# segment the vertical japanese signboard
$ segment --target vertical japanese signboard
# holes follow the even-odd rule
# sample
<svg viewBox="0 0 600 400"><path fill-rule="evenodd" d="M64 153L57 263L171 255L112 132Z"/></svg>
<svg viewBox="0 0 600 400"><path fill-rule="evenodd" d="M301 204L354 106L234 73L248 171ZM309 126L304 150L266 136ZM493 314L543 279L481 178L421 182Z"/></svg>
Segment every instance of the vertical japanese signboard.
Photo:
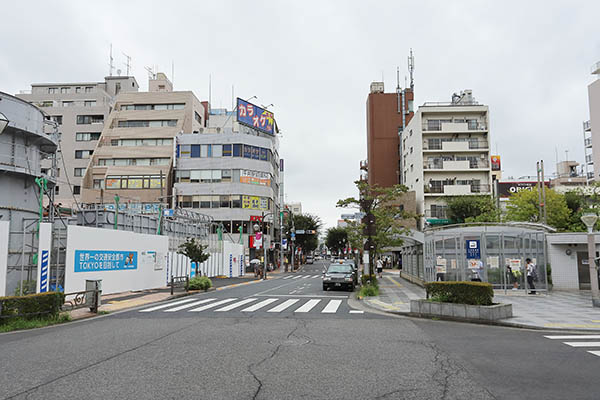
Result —
<svg viewBox="0 0 600 400"><path fill-rule="evenodd" d="M273 113L239 98L237 100L237 121L242 124L246 125L268 134L274 135L274 118Z"/></svg>

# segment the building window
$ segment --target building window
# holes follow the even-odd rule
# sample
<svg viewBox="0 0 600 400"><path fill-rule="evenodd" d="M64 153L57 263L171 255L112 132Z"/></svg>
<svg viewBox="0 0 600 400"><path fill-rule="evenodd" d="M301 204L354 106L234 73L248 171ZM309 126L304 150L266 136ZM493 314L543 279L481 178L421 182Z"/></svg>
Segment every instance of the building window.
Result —
<svg viewBox="0 0 600 400"><path fill-rule="evenodd" d="M93 87L85 87L85 93L92 93L93 91Z"/></svg>
<svg viewBox="0 0 600 400"><path fill-rule="evenodd" d="M96 189L104 189L104 180L102 179L94 179L93 182L93 188Z"/></svg>
<svg viewBox="0 0 600 400"><path fill-rule="evenodd" d="M121 128L144 127L175 127L177 123L177 120L128 120L124 121L118 121L118 127Z"/></svg>
<svg viewBox="0 0 600 400"><path fill-rule="evenodd" d="M48 88L48 94L56 94L57 92L57 88Z"/></svg>
<svg viewBox="0 0 600 400"><path fill-rule="evenodd" d="M51 101L43 101L40 103L38 103L38 106L41 107L53 107L53 101L49 100Z"/></svg>
<svg viewBox="0 0 600 400"><path fill-rule="evenodd" d="M85 101L84 102L84 107L92 107L96 106L96 101L94 100L87 100Z"/></svg>
<svg viewBox="0 0 600 400"><path fill-rule="evenodd" d="M240 144L233 144L233 157L242 157L242 145Z"/></svg>
<svg viewBox="0 0 600 400"><path fill-rule="evenodd" d="M58 125L62 125L63 121L63 117L61 116L52 116L49 118L58 124Z"/></svg>
<svg viewBox="0 0 600 400"><path fill-rule="evenodd" d="M185 108L185 103L175 103L173 104L126 104L119 106L122 111L128 110L126 111L137 110L180 110Z"/></svg>
<svg viewBox="0 0 600 400"><path fill-rule="evenodd" d="M224 144L222 148L222 156L225 157L231 157L232 155L232 145L230 144Z"/></svg>
<svg viewBox="0 0 600 400"><path fill-rule="evenodd" d="M74 168L74 175L75 177L79 177L83 176L84 171L85 173L85 168Z"/></svg>
<svg viewBox="0 0 600 400"><path fill-rule="evenodd" d="M78 115L77 118L76 123L79 124L91 124L104 123L104 116L102 115Z"/></svg>
<svg viewBox="0 0 600 400"><path fill-rule="evenodd" d="M74 106L74 102L72 101L63 101L62 104L63 107L72 107Z"/></svg>
<svg viewBox="0 0 600 400"><path fill-rule="evenodd" d="M59 186L55 186L55 194L59 194Z"/></svg>
<svg viewBox="0 0 600 400"><path fill-rule="evenodd" d="M75 93L81 93L81 87L76 87L75 89Z"/></svg>
<svg viewBox="0 0 600 400"><path fill-rule="evenodd" d="M78 159L86 159L90 157L93 153L93 150L76 150L75 153L75 158Z"/></svg>
<svg viewBox="0 0 600 400"><path fill-rule="evenodd" d="M199 158L200 156L200 145L191 145L191 155L190 153L191 158Z"/></svg>
<svg viewBox="0 0 600 400"><path fill-rule="evenodd" d="M62 87L61 90L61 94L65 94L69 93L69 88L67 87Z"/></svg>
<svg viewBox="0 0 600 400"><path fill-rule="evenodd" d="M195 119L198 123L202 124L202 122L200 114L197 113L199 112L194 111L194 115Z"/></svg>
<svg viewBox="0 0 600 400"><path fill-rule="evenodd" d="M74 185L73 188L73 194L75 195L79 195L81 192L81 186L77 185Z"/></svg>
<svg viewBox="0 0 600 400"><path fill-rule="evenodd" d="M82 132L84 133L78 132L80 133L76 133L76 141L91 141L98 140L100 137L101 133L99 132Z"/></svg>

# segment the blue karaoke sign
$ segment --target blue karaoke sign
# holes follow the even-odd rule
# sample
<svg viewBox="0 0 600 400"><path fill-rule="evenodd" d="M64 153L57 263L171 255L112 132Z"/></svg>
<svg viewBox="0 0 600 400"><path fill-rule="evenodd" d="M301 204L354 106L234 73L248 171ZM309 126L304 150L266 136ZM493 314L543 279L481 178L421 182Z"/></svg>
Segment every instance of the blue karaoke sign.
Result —
<svg viewBox="0 0 600 400"><path fill-rule="evenodd" d="M238 98L237 101L237 121L240 123L274 136L274 114L242 99Z"/></svg>
<svg viewBox="0 0 600 400"><path fill-rule="evenodd" d="M74 272L112 271L117 270L133 270L137 269L137 251L120 251L98 250L76 250L75 255Z"/></svg>

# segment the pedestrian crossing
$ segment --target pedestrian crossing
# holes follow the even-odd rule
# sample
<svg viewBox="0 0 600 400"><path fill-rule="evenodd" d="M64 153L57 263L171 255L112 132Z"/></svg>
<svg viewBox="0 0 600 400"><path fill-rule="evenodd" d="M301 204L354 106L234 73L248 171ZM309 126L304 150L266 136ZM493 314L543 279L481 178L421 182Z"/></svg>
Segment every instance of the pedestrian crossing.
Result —
<svg viewBox="0 0 600 400"><path fill-rule="evenodd" d="M600 335L588 334L582 334L578 335L547 335L543 337L553 340L560 340L564 344L574 348L591 348L596 350L587 350L587 352L596 356L600 356Z"/></svg>
<svg viewBox="0 0 600 400"><path fill-rule="evenodd" d="M282 278L280 279L287 280L291 280L310 279L314 279L318 278L322 276L323 275L316 275L289 275Z"/></svg>
<svg viewBox="0 0 600 400"><path fill-rule="evenodd" d="M257 297L246 298L227 298L223 299L209 298L200 299L194 298L185 299L155 306L140 310L141 313L160 312L172 313L180 311L197 313L212 311L216 313L233 312L252 313L258 311L265 311L268 313L281 313L286 311L296 314L318 313L323 314L336 314L345 309L342 307L343 300L338 299L316 298L271 298L261 299ZM348 310L347 313L352 314L362 314L363 312L359 310Z"/></svg>

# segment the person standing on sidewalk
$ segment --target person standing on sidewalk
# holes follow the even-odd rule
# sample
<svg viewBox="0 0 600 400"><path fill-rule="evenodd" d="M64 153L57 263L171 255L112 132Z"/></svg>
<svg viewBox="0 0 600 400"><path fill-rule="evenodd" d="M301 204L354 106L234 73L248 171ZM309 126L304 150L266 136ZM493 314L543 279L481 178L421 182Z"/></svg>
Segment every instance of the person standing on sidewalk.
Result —
<svg viewBox="0 0 600 400"><path fill-rule="evenodd" d="M530 294L536 294L534 283L534 279L537 275L536 266L529 257L526 260L527 282L530 289L529 295Z"/></svg>
<svg viewBox="0 0 600 400"><path fill-rule="evenodd" d="M383 267L383 263L380 257L379 259L378 257L376 265L377 273L379 278L382 278Z"/></svg>

